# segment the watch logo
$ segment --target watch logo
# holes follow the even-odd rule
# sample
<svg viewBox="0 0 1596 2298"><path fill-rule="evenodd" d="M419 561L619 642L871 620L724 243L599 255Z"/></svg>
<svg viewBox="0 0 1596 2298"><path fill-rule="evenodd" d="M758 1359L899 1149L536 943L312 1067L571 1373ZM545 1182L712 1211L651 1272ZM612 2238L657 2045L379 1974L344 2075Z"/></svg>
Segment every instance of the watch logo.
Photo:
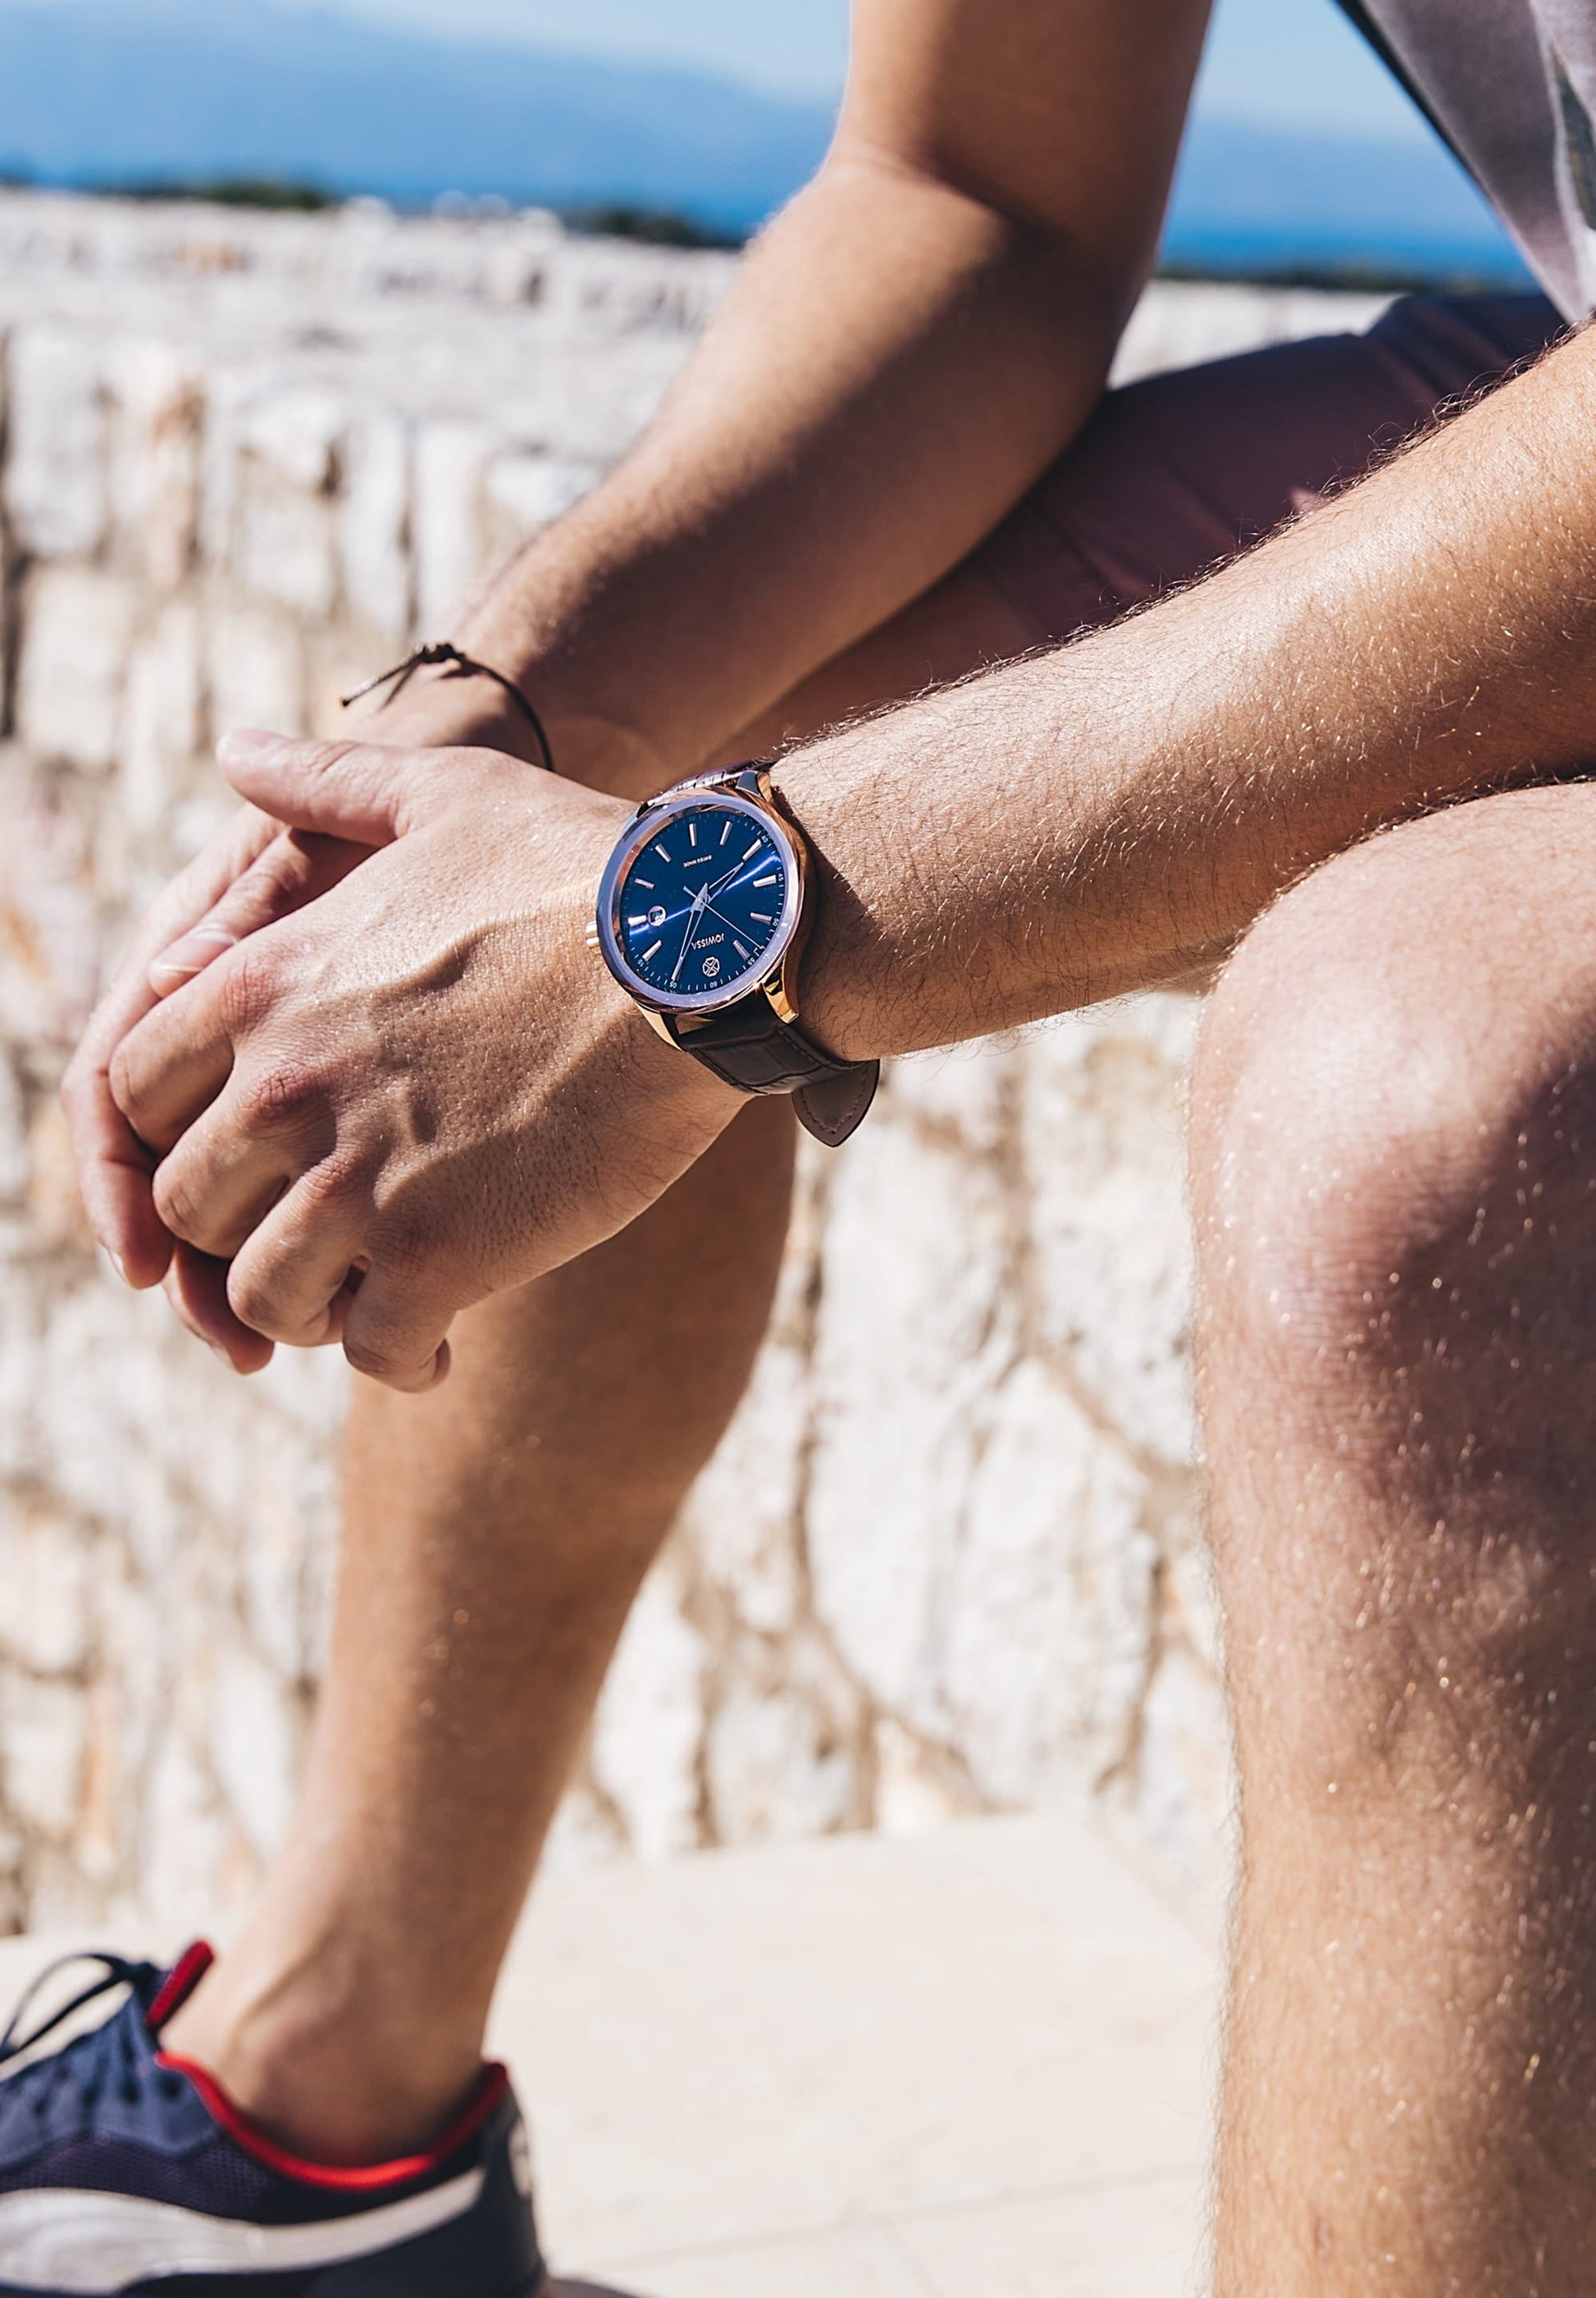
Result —
<svg viewBox="0 0 1596 2298"><path fill-rule="evenodd" d="M705 866L716 858L713 853L690 857L682 863L681 866L683 871L700 866Z"/></svg>
<svg viewBox="0 0 1596 2298"><path fill-rule="evenodd" d="M696 939L690 946L695 950L711 949L719 946L726 939L724 934L719 933Z"/></svg>

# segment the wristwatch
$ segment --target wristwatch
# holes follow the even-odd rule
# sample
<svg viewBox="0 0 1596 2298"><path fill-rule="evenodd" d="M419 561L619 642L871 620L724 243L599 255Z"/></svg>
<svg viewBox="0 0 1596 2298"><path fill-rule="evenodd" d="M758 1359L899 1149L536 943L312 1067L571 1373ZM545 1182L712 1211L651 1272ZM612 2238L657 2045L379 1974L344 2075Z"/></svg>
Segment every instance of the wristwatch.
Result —
<svg viewBox="0 0 1596 2298"><path fill-rule="evenodd" d="M838 1146L853 1133L870 1108L879 1080L878 1062L849 1063L834 1060L799 1027L797 976L813 917L814 885L806 843L783 811L765 765L754 763L679 783L641 806L626 825L603 872L590 942L657 1033L735 1087L755 1095L790 1094L802 1125L826 1145Z"/></svg>

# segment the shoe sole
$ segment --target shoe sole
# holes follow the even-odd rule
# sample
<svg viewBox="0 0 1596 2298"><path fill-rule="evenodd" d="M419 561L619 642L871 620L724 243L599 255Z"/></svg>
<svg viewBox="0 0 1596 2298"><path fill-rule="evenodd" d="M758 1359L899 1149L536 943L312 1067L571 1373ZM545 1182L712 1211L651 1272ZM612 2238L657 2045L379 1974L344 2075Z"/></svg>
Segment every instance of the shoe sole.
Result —
<svg viewBox="0 0 1596 2298"><path fill-rule="evenodd" d="M169 2293L175 2298L194 2298L202 2292L204 2298L236 2290L243 2294L294 2291L296 2294L304 2291L303 2275L291 2272L283 2274L208 2276L185 2275L126 2286L120 2298L162 2298ZM471 2292L468 2298L553 2298L553 2286L547 2273L541 2273L510 2289L494 2293ZM52 2286L0 2283L0 2298L81 2298L81 2294ZM448 2298L467 2298L457 2283L449 2286ZM316 2298L318 2286L313 2286L308 2298Z"/></svg>

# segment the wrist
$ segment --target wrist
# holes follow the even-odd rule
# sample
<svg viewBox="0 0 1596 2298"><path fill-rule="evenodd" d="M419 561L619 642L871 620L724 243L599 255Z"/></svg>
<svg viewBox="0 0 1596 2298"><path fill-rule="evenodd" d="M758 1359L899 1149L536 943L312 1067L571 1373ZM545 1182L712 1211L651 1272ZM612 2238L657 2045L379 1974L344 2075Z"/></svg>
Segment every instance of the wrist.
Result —
<svg viewBox="0 0 1596 2298"><path fill-rule="evenodd" d="M783 804L808 846L813 883L812 914L798 980L798 1003L805 1028L834 1059L847 1063L873 1061L902 1049L888 1020L884 994L891 964L890 939L875 914L872 893L879 830L876 797L852 755L858 737L850 733L813 746L785 759L773 775Z"/></svg>

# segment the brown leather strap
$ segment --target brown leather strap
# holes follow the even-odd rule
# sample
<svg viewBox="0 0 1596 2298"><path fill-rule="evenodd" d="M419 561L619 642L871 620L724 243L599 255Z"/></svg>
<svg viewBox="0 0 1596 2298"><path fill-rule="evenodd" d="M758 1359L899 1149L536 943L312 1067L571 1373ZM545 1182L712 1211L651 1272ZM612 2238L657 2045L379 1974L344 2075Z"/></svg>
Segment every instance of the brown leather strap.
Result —
<svg viewBox="0 0 1596 2298"><path fill-rule="evenodd" d="M880 1074L879 1062L842 1063L827 1055L798 1026L781 1022L763 994L755 994L725 1011L702 1019L676 1015L662 1017L674 1040L730 1085L756 1095L790 1094L799 1122L827 1146L839 1147L861 1124L875 1095Z"/></svg>

